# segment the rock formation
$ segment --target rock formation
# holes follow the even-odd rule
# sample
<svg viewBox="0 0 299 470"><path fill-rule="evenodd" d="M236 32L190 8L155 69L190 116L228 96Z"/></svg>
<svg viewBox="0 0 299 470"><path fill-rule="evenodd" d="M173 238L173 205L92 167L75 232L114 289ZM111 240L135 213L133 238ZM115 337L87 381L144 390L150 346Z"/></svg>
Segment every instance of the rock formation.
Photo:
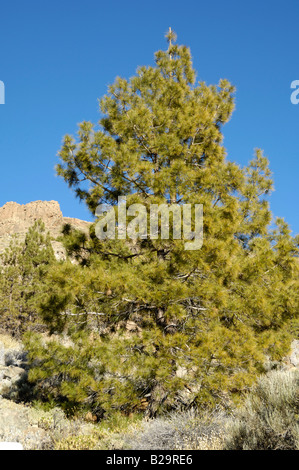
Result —
<svg viewBox="0 0 299 470"><path fill-rule="evenodd" d="M64 251L62 245L55 240L61 233L61 230L64 224L69 223L75 228L87 232L91 223L73 218L63 217L58 201L35 201L25 205L21 205L15 202L9 202L0 208L0 253L4 251L8 246L13 236L16 236L20 241L24 240L27 230L40 218L45 224L47 232L49 231L53 239L52 243L56 256L60 259L64 257Z"/></svg>

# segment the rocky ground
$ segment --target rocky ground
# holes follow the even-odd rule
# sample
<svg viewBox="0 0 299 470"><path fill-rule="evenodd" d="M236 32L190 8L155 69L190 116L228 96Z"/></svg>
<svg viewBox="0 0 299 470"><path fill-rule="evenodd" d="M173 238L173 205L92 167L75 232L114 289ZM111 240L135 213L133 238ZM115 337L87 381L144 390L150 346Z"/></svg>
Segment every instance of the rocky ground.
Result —
<svg viewBox="0 0 299 470"><path fill-rule="evenodd" d="M14 401L4 398L5 396L9 396L19 384L24 383L27 377L27 373L26 354L23 350L21 345L6 337L0 337L0 441L13 442L18 442L22 444L25 449L41 449L45 448L49 445L50 439L45 430L39 427L38 422L38 417L34 417L30 409L23 405L15 403Z"/></svg>
<svg viewBox="0 0 299 470"><path fill-rule="evenodd" d="M30 413L30 410L23 406L6 399L0 398L0 441L5 442L16 442L21 443L24 449L29 450L38 450L47 449L51 444L51 439L47 432L39 427L38 422L34 420Z"/></svg>

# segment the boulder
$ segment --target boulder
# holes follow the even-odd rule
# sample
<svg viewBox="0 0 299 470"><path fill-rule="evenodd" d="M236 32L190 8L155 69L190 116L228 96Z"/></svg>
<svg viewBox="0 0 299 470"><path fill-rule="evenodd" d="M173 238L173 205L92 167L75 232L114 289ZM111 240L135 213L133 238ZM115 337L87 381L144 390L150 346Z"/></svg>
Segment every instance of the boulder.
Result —
<svg viewBox="0 0 299 470"><path fill-rule="evenodd" d="M26 353L20 349L5 349L3 343L0 343L0 395L5 393L6 394L15 386L19 383L23 383L27 378L27 372Z"/></svg>
<svg viewBox="0 0 299 470"><path fill-rule="evenodd" d="M289 356L289 363L294 367L299 368L299 340L294 340L292 343L291 348L291 352Z"/></svg>

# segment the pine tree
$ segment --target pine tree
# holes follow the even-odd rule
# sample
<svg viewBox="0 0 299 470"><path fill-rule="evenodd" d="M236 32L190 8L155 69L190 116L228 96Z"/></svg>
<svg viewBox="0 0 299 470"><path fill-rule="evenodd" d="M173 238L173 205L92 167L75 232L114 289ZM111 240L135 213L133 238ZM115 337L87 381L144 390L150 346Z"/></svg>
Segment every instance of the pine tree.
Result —
<svg viewBox="0 0 299 470"><path fill-rule="evenodd" d="M38 322L38 315L37 311L39 302L42 297L43 287L43 282L48 268L50 264L55 262L55 258L50 239L50 235L45 233L45 227L43 221L37 221L28 231L23 243L14 239L1 257L0 268L1 266L0 291L0 312L1 328L9 332L14 336L21 336L22 333L33 327L37 328Z"/></svg>
<svg viewBox="0 0 299 470"><path fill-rule="evenodd" d="M245 169L227 159L223 142L222 127L231 117L234 107L234 89L228 81L222 79L216 87L197 82L189 48L175 44L174 32L168 33L169 50L156 52L156 66L139 67L135 76L128 80L118 77L100 103L102 117L99 130L90 122L80 124L77 140L70 136L65 137L57 171L93 213L100 202L116 205L120 196L127 196L127 204L141 203L149 209L151 204L204 204L204 242L201 250L189 251L184 249L185 240L170 239L98 240L93 226L89 240L68 228L65 232L65 242L70 252L76 252L77 265L68 262L51 270L48 279L48 292L40 308L51 332L70 332L72 343L67 346L54 342L45 347L36 336L27 339L32 358L39 358L40 364L30 375L44 391L55 390L55 397L66 404L89 403L94 409L131 411L145 408L153 415L162 409L211 405L241 395L263 369L266 358L279 359L288 349L290 340L287 325L298 313L298 238L293 238L286 223L280 219L274 227L268 200L272 187L271 172L261 150L256 150L254 158Z"/></svg>

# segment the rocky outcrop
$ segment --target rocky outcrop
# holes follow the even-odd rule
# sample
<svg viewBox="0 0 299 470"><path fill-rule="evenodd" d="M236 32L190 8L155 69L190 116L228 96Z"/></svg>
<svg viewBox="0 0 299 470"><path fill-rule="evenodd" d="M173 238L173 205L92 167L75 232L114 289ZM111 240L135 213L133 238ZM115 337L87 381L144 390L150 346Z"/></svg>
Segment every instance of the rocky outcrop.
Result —
<svg viewBox="0 0 299 470"><path fill-rule="evenodd" d="M64 251L61 244L54 240L61 234L61 230L64 224L68 223L77 229L88 232L90 223L79 219L64 217L57 201L35 201L25 205L21 205L15 202L9 202L0 208L0 253L4 251L8 246L13 236L17 237L20 241L24 240L27 230L40 218L45 224L47 232L49 231L53 240L52 244L56 255L60 259L64 257Z"/></svg>
<svg viewBox="0 0 299 470"><path fill-rule="evenodd" d="M2 342L0 342L0 395L5 394L9 394L12 389L20 383L26 381L27 377L27 372L26 353L21 349L16 350L12 349L5 349L5 348Z"/></svg>

